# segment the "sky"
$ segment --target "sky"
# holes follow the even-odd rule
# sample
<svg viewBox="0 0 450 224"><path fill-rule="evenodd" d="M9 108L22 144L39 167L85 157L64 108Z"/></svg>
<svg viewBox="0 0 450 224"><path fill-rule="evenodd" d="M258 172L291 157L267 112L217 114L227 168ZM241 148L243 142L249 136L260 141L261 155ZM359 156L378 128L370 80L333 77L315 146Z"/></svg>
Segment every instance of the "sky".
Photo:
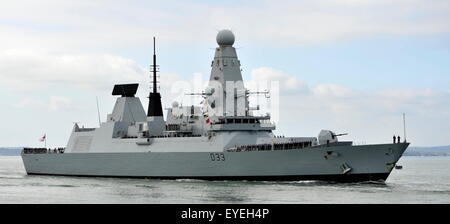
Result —
<svg viewBox="0 0 450 224"><path fill-rule="evenodd" d="M276 81L279 85L279 112L274 115L277 128L275 134L289 136L317 136L322 128L348 134L342 140L352 140L357 144L391 143L393 134L403 136L403 124L402 113L406 113L406 138L414 146L450 145L450 0L330 0L298 1L214 1L198 0L176 1L113 1L91 0L67 1L63 0L13 1L0 0L0 133L1 146L43 146L38 140L46 133L49 147L65 146L75 121L87 127L98 127L96 98L99 102L100 117L104 122L107 113L111 113L115 100L110 94L115 83L140 83L138 95L146 109L153 36L157 38L157 53L160 70L163 107L169 107L174 100L187 105L198 100L184 96L183 91L199 91L202 87L186 88L192 81L209 79L211 61L213 57L217 32L222 29L232 29L236 38L235 45L242 67L244 81ZM264 98L253 97L252 105L267 103Z"/></svg>

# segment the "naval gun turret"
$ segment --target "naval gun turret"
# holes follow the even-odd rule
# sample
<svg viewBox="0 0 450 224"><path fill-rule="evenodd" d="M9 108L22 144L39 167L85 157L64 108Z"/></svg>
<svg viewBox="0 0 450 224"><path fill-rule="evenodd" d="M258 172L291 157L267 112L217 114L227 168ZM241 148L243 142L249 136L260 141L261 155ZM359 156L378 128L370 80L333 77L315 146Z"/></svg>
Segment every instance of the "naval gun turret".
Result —
<svg viewBox="0 0 450 224"><path fill-rule="evenodd" d="M337 145L350 145L353 143L350 141L339 141L337 137L347 135L348 133L337 134L332 131L328 130L321 130L318 137L319 145L325 145L329 146L330 144Z"/></svg>

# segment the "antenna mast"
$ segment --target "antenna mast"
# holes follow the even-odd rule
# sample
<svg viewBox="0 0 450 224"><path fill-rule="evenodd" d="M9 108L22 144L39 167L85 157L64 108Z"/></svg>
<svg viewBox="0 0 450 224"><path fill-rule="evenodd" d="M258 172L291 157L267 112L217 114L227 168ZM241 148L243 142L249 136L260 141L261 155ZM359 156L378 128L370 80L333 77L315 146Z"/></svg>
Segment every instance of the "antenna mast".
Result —
<svg viewBox="0 0 450 224"><path fill-rule="evenodd" d="M101 125L100 114L98 101L98 97L96 97L96 101L97 105L98 116L99 126Z"/></svg>
<svg viewBox="0 0 450 224"><path fill-rule="evenodd" d="M161 100L161 96L159 92L158 94L157 87L157 77L158 67L156 64L156 50L155 37L153 37L153 45L154 49L153 60L153 64L149 67L151 67L151 71L153 74L153 80L152 78L153 86L152 84L153 89L154 90L149 93L149 103L147 115L149 117L159 116L163 116Z"/></svg>
<svg viewBox="0 0 450 224"><path fill-rule="evenodd" d="M405 117L405 113L403 113L403 119L404 133L404 140L406 143L406 132Z"/></svg>
<svg viewBox="0 0 450 224"><path fill-rule="evenodd" d="M157 93L157 79L156 74L157 70L156 59L156 50L155 37L153 37L153 48L154 52L153 57L153 63L152 67L153 77L153 93Z"/></svg>

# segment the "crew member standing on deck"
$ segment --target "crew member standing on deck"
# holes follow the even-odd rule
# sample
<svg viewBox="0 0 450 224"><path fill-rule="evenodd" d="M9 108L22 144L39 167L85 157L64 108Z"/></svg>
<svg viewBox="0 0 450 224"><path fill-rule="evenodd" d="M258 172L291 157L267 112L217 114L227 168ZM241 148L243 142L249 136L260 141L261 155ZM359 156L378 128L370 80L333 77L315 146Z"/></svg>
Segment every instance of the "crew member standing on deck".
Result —
<svg viewBox="0 0 450 224"><path fill-rule="evenodd" d="M393 138L393 142L395 145L396 141L396 136L394 134Z"/></svg>

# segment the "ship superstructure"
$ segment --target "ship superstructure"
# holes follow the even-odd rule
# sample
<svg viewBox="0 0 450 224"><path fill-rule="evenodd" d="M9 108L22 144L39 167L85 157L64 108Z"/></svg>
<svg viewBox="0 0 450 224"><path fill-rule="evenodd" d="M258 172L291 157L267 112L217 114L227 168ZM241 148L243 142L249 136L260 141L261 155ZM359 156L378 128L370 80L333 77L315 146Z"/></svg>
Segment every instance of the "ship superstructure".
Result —
<svg viewBox="0 0 450 224"><path fill-rule="evenodd" d="M148 108L146 113L139 98L135 96L139 84L115 84L112 95L118 96L112 112L98 128L81 128L75 123L67 145L63 153L49 153L45 150L25 149L22 156L28 174L159 178L189 178L218 180L227 179L268 180L319 180L352 181L385 180L407 147L409 143L367 145L353 146L352 142L338 141L338 135L328 130L322 130L318 137L276 137L273 133L275 126L270 120L270 115L254 115L253 110L257 109L249 106L250 91L245 88L242 77L239 59L233 46L235 39L234 34L228 30L221 30L216 37L218 45L211 66L211 75L206 89L200 93L204 100L201 106L183 106L175 101L168 110L165 121L162 112L161 97L157 87L157 76L156 53L154 52L152 70L153 76Z"/></svg>

